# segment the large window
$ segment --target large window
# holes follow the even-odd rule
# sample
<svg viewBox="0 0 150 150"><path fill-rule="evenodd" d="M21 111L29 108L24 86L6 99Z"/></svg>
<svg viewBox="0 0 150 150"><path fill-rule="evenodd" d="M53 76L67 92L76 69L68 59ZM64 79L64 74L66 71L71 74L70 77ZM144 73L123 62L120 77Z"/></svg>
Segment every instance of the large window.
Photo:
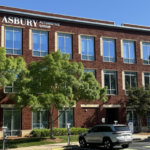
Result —
<svg viewBox="0 0 150 150"><path fill-rule="evenodd" d="M18 28L15 28L5 27L5 44L6 54L9 54L22 55L22 29Z"/></svg>
<svg viewBox="0 0 150 150"><path fill-rule="evenodd" d="M144 73L144 84L145 82L144 86L145 84L145 89L148 90L148 88L150 85L150 73Z"/></svg>
<svg viewBox="0 0 150 150"><path fill-rule="evenodd" d="M132 41L123 41L123 47L124 59L124 63L129 63L134 64L135 62L135 53L134 42Z"/></svg>
<svg viewBox="0 0 150 150"><path fill-rule="evenodd" d="M94 60L95 59L94 56L94 37L81 36L81 48L82 54L81 52L82 56L81 55L82 59L83 60Z"/></svg>
<svg viewBox="0 0 150 150"><path fill-rule="evenodd" d="M111 39L103 39L103 61L106 62L115 62L115 40Z"/></svg>
<svg viewBox="0 0 150 150"><path fill-rule="evenodd" d="M96 71L93 69L84 69L83 73L84 71L84 73L87 72L92 72L95 77L96 77Z"/></svg>
<svg viewBox="0 0 150 150"><path fill-rule="evenodd" d="M116 71L104 71L104 85L108 87L107 90L107 94L110 95L116 95L117 93L117 86L116 75Z"/></svg>
<svg viewBox="0 0 150 150"><path fill-rule="evenodd" d="M40 31L33 30L33 56L41 56L42 57L48 54L48 32Z"/></svg>
<svg viewBox="0 0 150 150"><path fill-rule="evenodd" d="M128 90L126 89L128 88L127 85L129 85L129 88L136 87L137 85L137 77L136 72L125 72L125 86L126 94L128 94Z"/></svg>
<svg viewBox="0 0 150 150"><path fill-rule="evenodd" d="M48 111L46 110L41 110L43 111L33 112L32 125L33 129L36 128L40 129L47 128L48 128Z"/></svg>
<svg viewBox="0 0 150 150"><path fill-rule="evenodd" d="M3 111L3 118L4 116L3 121L3 126L6 126L8 128L7 135L8 136L20 136L21 124L21 111L17 109L11 108L4 108Z"/></svg>
<svg viewBox="0 0 150 150"><path fill-rule="evenodd" d="M72 35L68 34L64 34L58 33L58 49L60 49L63 54L67 53L70 54L70 59L72 59Z"/></svg>
<svg viewBox="0 0 150 150"><path fill-rule="evenodd" d="M150 64L150 43L144 43L142 44L143 48L143 64Z"/></svg>
<svg viewBox="0 0 150 150"><path fill-rule="evenodd" d="M65 110L67 111L63 110L59 110L59 114L62 113L60 117L59 118L59 128L67 128L67 123L70 123L70 127L73 127L73 109L72 108L70 109Z"/></svg>

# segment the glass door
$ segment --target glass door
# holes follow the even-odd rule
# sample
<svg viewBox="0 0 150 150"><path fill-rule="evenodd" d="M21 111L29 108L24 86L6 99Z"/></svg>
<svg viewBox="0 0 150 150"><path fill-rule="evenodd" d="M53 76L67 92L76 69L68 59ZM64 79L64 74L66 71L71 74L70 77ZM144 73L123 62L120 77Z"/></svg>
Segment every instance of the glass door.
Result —
<svg viewBox="0 0 150 150"><path fill-rule="evenodd" d="M129 122L133 122L134 128L134 132L138 132L139 131L138 122L137 116L134 110L131 109L127 110L127 114L126 115L128 124Z"/></svg>
<svg viewBox="0 0 150 150"><path fill-rule="evenodd" d="M4 121L3 125L7 127L8 127L8 132L7 136L18 136L20 135L21 123L21 113L20 111L13 108L4 108L3 112L4 114L4 115L3 117Z"/></svg>

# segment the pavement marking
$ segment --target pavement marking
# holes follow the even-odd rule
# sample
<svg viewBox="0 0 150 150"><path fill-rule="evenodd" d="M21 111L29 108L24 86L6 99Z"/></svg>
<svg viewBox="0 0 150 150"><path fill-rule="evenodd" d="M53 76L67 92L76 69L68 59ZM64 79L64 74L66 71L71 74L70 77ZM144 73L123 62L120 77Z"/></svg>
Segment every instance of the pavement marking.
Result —
<svg viewBox="0 0 150 150"><path fill-rule="evenodd" d="M150 146L144 146L142 147L150 148Z"/></svg>
<svg viewBox="0 0 150 150"><path fill-rule="evenodd" d="M68 149L72 149L72 147L67 147L63 148L56 148L51 150L61 150Z"/></svg>
<svg viewBox="0 0 150 150"><path fill-rule="evenodd" d="M138 150L136 149L130 149L126 148L128 149L123 149L124 150ZM122 149L118 149L121 150L122 150Z"/></svg>

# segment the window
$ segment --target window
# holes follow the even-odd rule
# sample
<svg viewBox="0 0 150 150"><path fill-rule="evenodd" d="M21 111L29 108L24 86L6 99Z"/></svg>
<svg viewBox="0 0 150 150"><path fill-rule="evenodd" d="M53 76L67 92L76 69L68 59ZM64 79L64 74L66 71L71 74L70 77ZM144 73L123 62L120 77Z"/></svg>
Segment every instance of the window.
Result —
<svg viewBox="0 0 150 150"><path fill-rule="evenodd" d="M5 44L6 54L22 55L22 29L17 28L5 27Z"/></svg>
<svg viewBox="0 0 150 150"><path fill-rule="evenodd" d="M58 33L58 49L60 49L62 53L63 54L67 53L70 54L70 59L72 59L72 35L68 34L64 34Z"/></svg>
<svg viewBox="0 0 150 150"><path fill-rule="evenodd" d="M40 31L33 30L33 56L41 56L42 57L48 54L48 32Z"/></svg>
<svg viewBox="0 0 150 150"><path fill-rule="evenodd" d="M150 65L150 43L142 43L143 51L143 64L147 64Z"/></svg>
<svg viewBox="0 0 150 150"><path fill-rule="evenodd" d="M116 75L116 71L104 71L104 85L108 87L107 90L107 94L110 95L116 95L117 93L117 86Z"/></svg>
<svg viewBox="0 0 150 150"><path fill-rule="evenodd" d="M130 131L129 128L130 127L124 126L114 126L115 130L118 131Z"/></svg>
<svg viewBox="0 0 150 150"><path fill-rule="evenodd" d="M132 41L123 41L123 47L124 59L124 63L129 63L134 64L135 62L135 53L134 42Z"/></svg>
<svg viewBox="0 0 150 150"><path fill-rule="evenodd" d="M3 111L3 118L4 116L3 120L4 118L3 122L3 126L6 126L8 128L7 135L8 136L20 136L21 124L21 110L20 110L13 108L4 108Z"/></svg>
<svg viewBox="0 0 150 150"><path fill-rule="evenodd" d="M59 128L67 128L67 123L70 123L70 127L73 127L73 109L72 108L70 109L65 110L67 111L63 110L59 110L59 114L62 113L60 117L59 118Z"/></svg>
<svg viewBox="0 0 150 150"><path fill-rule="evenodd" d="M98 129L98 127L95 127L91 129L91 132L99 132Z"/></svg>
<svg viewBox="0 0 150 150"><path fill-rule="evenodd" d="M81 56L82 60L94 60L94 37L91 37L81 36L81 52L82 50Z"/></svg>
<svg viewBox="0 0 150 150"><path fill-rule="evenodd" d="M106 62L115 62L115 40L111 39L103 39L103 61Z"/></svg>
<svg viewBox="0 0 150 150"><path fill-rule="evenodd" d="M150 73L144 73L144 84L145 82L144 86L145 84L145 89L148 90L148 88L150 85Z"/></svg>
<svg viewBox="0 0 150 150"><path fill-rule="evenodd" d="M84 74L86 72L92 72L95 77L96 77L96 71L92 69L85 69L83 70Z"/></svg>
<svg viewBox="0 0 150 150"><path fill-rule="evenodd" d="M136 87L137 85L137 80L136 73L134 72L125 72L125 86L126 94L128 94L127 88L127 84L129 84L130 88L132 87Z"/></svg>
<svg viewBox="0 0 150 150"><path fill-rule="evenodd" d="M32 123L33 129L36 128L40 129L47 128L48 128L48 111L46 110L41 110L43 111L33 112L33 119L32 117L33 122Z"/></svg>

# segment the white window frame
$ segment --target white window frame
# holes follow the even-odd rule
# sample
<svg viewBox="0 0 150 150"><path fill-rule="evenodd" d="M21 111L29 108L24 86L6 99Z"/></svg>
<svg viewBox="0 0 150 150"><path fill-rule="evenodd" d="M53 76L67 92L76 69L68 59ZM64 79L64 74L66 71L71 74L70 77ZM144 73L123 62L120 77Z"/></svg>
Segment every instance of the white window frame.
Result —
<svg viewBox="0 0 150 150"><path fill-rule="evenodd" d="M109 81L111 81L110 75L112 74L115 75L112 73L111 72L115 72L116 84L116 90L109 89L111 90L109 91L116 91L116 94L106 94L109 95L117 95L118 91L117 86L117 71L111 70L103 70L104 80L104 87L105 85L105 74L109 74ZM109 71L110 73L105 73L105 71ZM111 82L109 82L110 88L111 86Z"/></svg>
<svg viewBox="0 0 150 150"><path fill-rule="evenodd" d="M12 82L12 86L5 86L4 89L4 93L17 93L18 92L14 92L14 82ZM6 92L5 89L6 88L12 88L12 92Z"/></svg>
<svg viewBox="0 0 150 150"><path fill-rule="evenodd" d="M144 72L144 86L146 89L145 80L145 76L148 77L149 77L149 84L148 84L150 87L150 72ZM149 75L145 75L145 73L149 73Z"/></svg>
<svg viewBox="0 0 150 150"><path fill-rule="evenodd" d="M95 45L94 45L95 41L95 37L91 36L81 35L80 36L81 44L80 42L81 46L81 60L90 61L95 61ZM87 42L87 54L88 54L88 49L89 51L88 44L88 40L91 40L89 39L87 38L93 38L93 42L94 42L93 44L94 54L93 58L94 56L94 60L86 59L82 59L82 38L86 38ZM93 55L86 55L88 58L88 56L92 56Z"/></svg>
<svg viewBox="0 0 150 150"><path fill-rule="evenodd" d="M125 60L124 59L128 59L129 61L133 59L130 59L130 50L129 45L130 43L129 42L133 42L134 44L134 58L135 62L133 63L129 62L129 63L124 62L125 64L136 64L135 50L135 41L127 40L123 40L122 44L124 45L124 42L128 42L126 44L128 44L128 48L129 58L124 58L124 47L123 49L123 61Z"/></svg>
<svg viewBox="0 0 150 150"><path fill-rule="evenodd" d="M13 54L6 53L6 54L11 55L22 55L23 54L22 49L22 28L17 28L9 26L11 27L7 26L5 26L5 49L12 49L13 50ZM14 32L17 32L13 30L15 29L21 29L21 54L14 54L14 50L18 50L19 49L14 49ZM12 31L13 33L13 48L6 48L6 31ZM6 29L7 27L10 28L14 29L12 30L8 30Z"/></svg>
<svg viewBox="0 0 150 150"><path fill-rule="evenodd" d="M38 34L33 32L36 31L40 32L38 35L40 35L40 50L38 51L33 49L33 39L32 42L32 56L37 57L43 57L45 56L41 56L41 52L44 52L42 51L41 50L41 34L42 36L41 32L44 32L47 33L47 56L49 54L48 49L48 41L49 43L48 38L48 31L44 31L40 30L42 31L38 30L32 30L32 40L33 38L33 34ZM33 53L34 51L39 52L40 52L40 56L33 55Z"/></svg>
<svg viewBox="0 0 150 150"><path fill-rule="evenodd" d="M108 43L108 49L109 57L108 55L107 58L109 58L109 61L104 61L104 58L105 56L106 57L105 55L104 57L104 45L103 43L103 47L103 62L116 62L116 58L115 47L115 39L108 38L104 38L103 37L102 42L104 42L105 39L109 41L107 41ZM114 42L114 53L115 57L110 57L110 52L109 43L112 42L108 40L113 40ZM110 61L111 58L114 58L114 61Z"/></svg>
<svg viewBox="0 0 150 150"><path fill-rule="evenodd" d="M58 31L57 36L57 41L58 39L57 45L58 43L57 47L59 47L59 37L63 37L64 39L64 49L66 52L66 46L65 39L67 38L66 35L71 35L71 47L73 42L72 41L72 34L60 33ZM73 59L73 48L72 46L71 53L71 58L68 59ZM70 54L68 53L64 52L66 53L61 53L64 54ZM59 36L59 34L62 34L62 36Z"/></svg>

